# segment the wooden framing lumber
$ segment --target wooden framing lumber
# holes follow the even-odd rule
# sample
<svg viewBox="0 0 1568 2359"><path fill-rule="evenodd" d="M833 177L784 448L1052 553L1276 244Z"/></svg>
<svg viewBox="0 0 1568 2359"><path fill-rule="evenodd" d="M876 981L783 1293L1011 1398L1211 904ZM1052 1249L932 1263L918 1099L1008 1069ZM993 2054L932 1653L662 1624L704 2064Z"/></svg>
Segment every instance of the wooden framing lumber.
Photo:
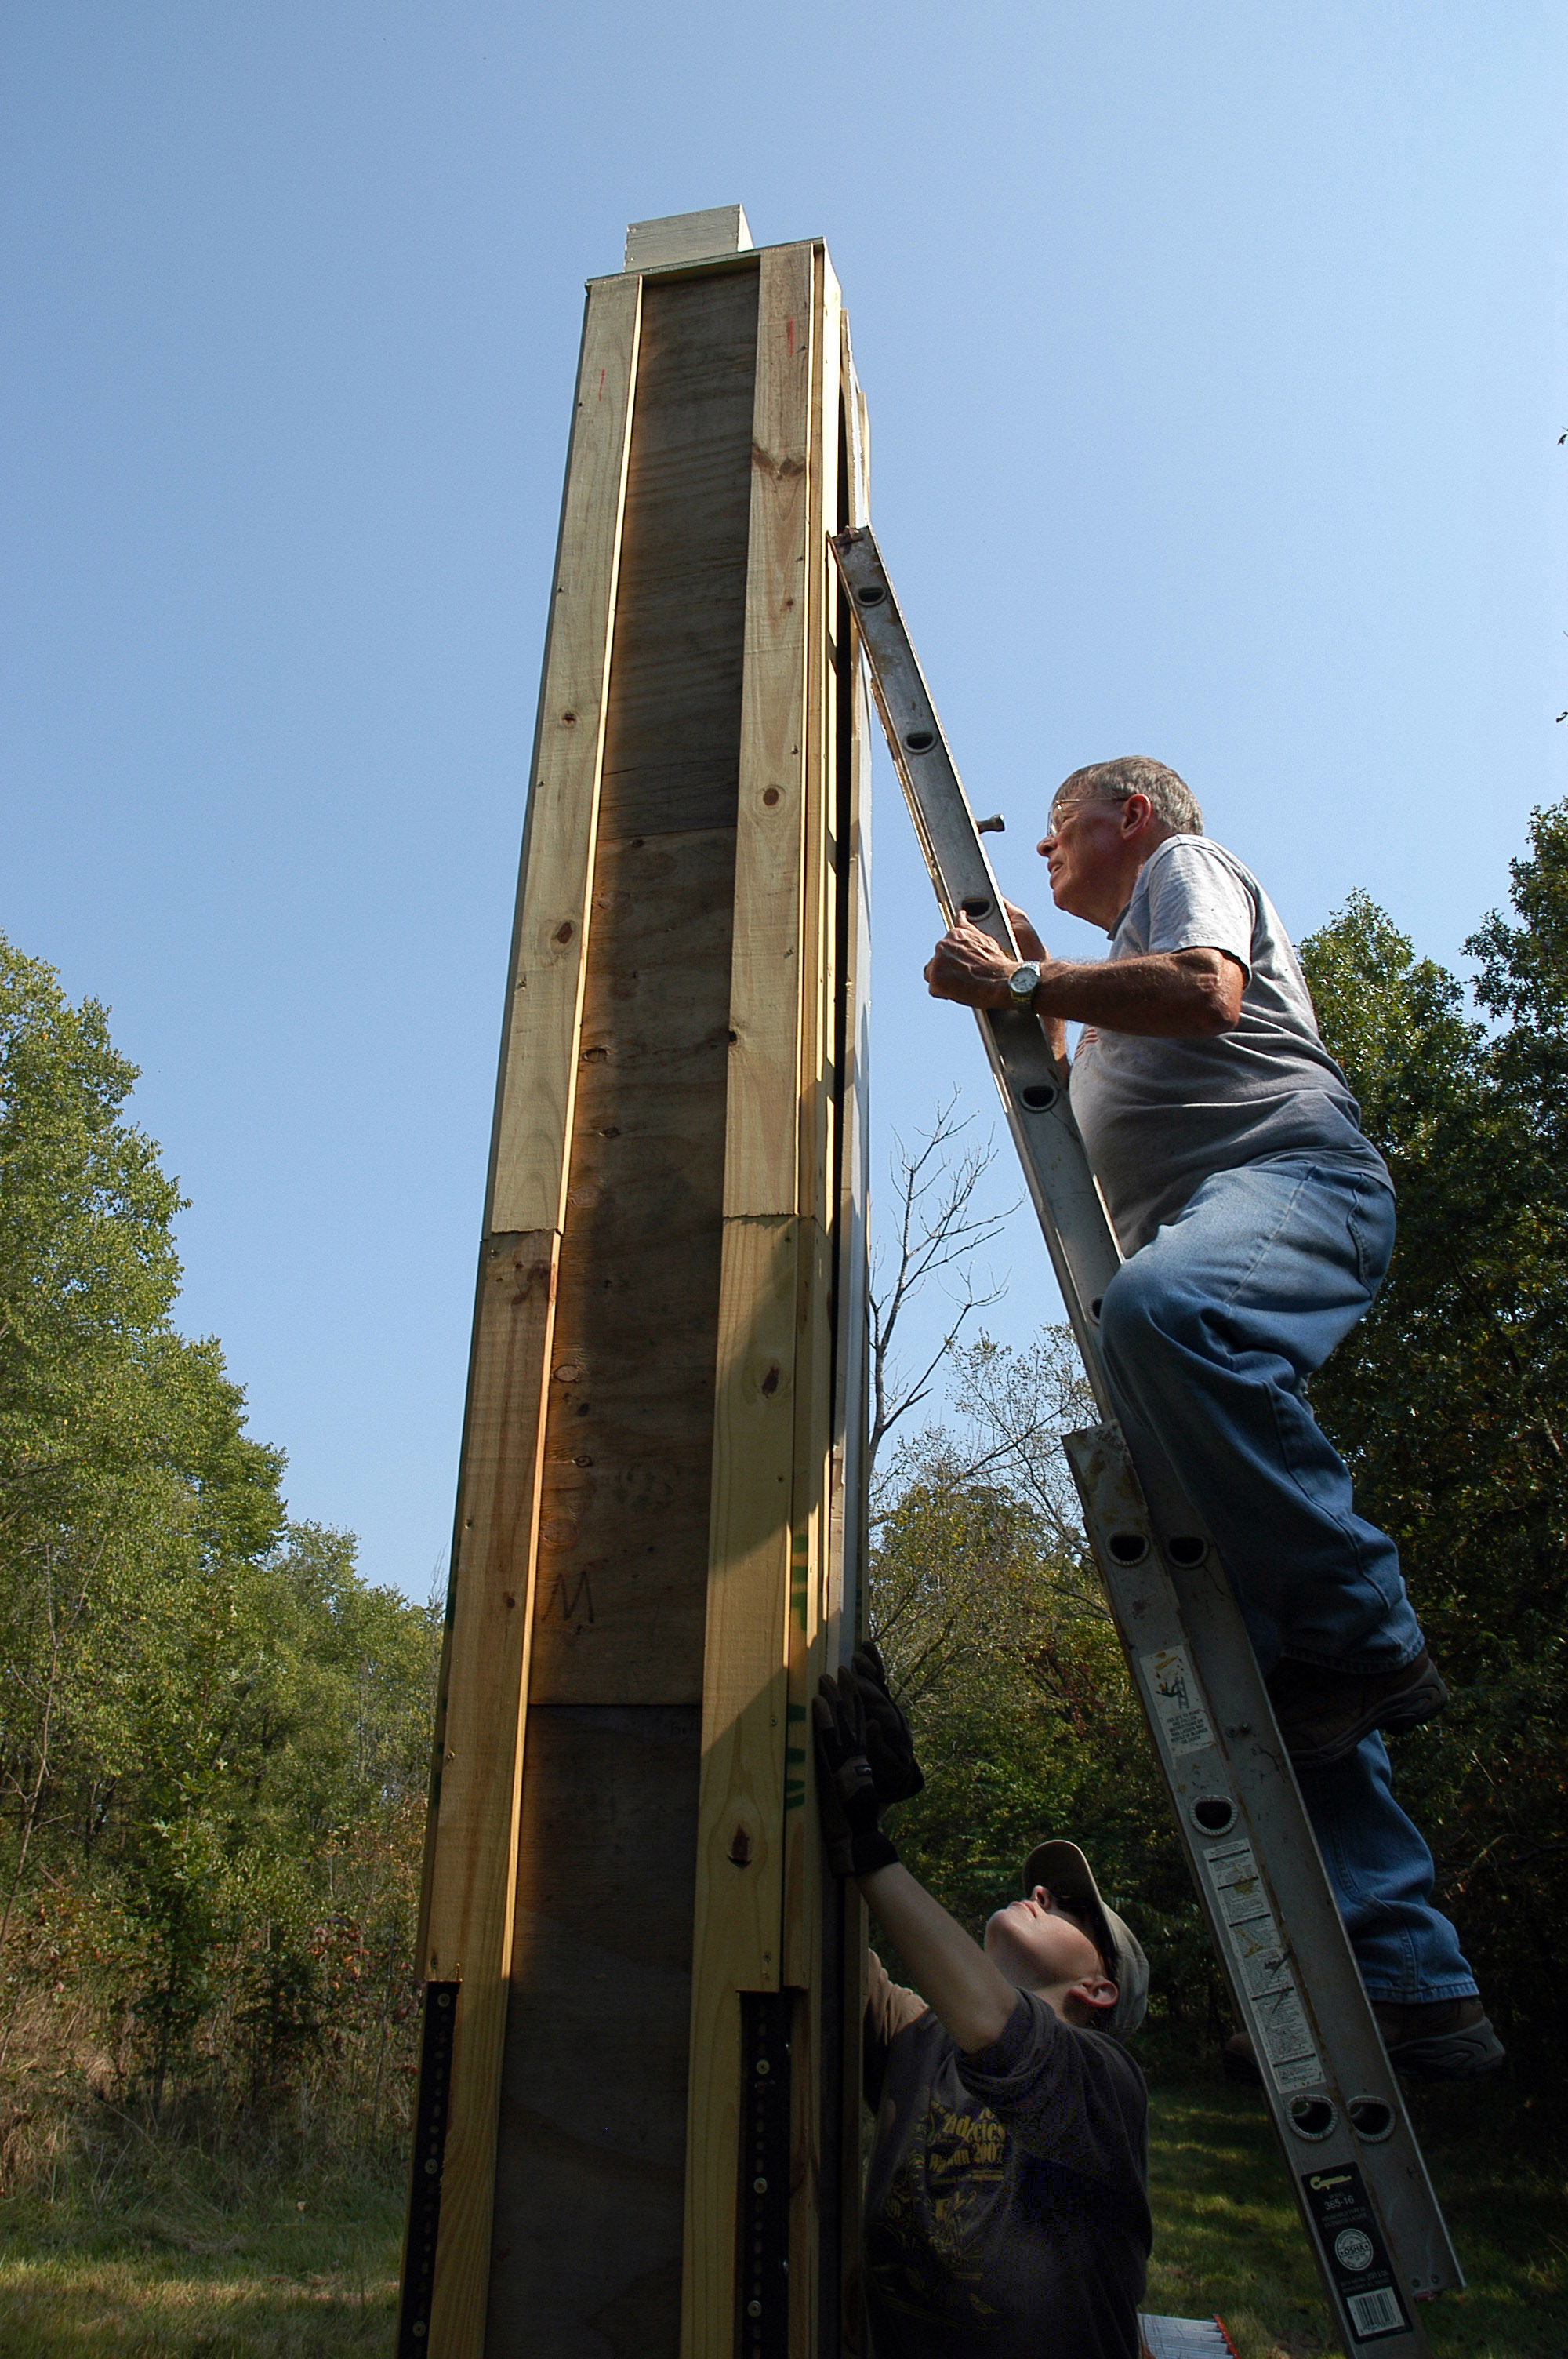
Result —
<svg viewBox="0 0 1568 2359"><path fill-rule="evenodd" d="M587 898L598 824L606 700L641 313L641 280L600 281L588 299L524 853L485 1231L559 1229L562 1219L586 952Z"/></svg>
<svg viewBox="0 0 1568 2359"><path fill-rule="evenodd" d="M780 1218L797 1209L800 1143L795 1118L803 995L801 937L806 757L807 560L812 467L814 250L806 245L763 251L761 257L737 845L724 1218Z"/></svg>
<svg viewBox="0 0 1568 2359"><path fill-rule="evenodd" d="M406 2262L400 2336L455 2359L478 2359L483 2346L484 2283L514 1897L517 1824L538 1538L537 1509L570 1119L577 1070L588 904L600 788L605 696L640 318L639 285L593 289L587 300L512 961L460 1470L421 1915L421 1969L428 1984L458 1984L440 2195L429 2283L417 2287Z"/></svg>
<svg viewBox="0 0 1568 2359"><path fill-rule="evenodd" d="M807 1704L820 1669L856 1642L865 1352L860 699L827 537L864 505L863 427L837 283L819 241L629 269L590 288L516 920L462 1467L421 1946L445 2050L427 2038L417 2162L439 2193L412 2206L398 2359L844 2359L861 2349L853 2258L863 1911L825 1875L811 1795ZM773 2255L765 2332L744 2305L740 2249L742 2126L780 2158L761 2213L754 2161L744 2173L745 2216ZM753 2097L766 2056L788 2075L788 2097L761 2115Z"/></svg>
<svg viewBox="0 0 1568 2359"><path fill-rule="evenodd" d="M754 261L723 272L646 277L609 699L589 946L546 1442L529 1718L489 2299L488 2359L576 2359L636 2327L632 2347L673 2353L678 2336L697 1824L714 1452L723 1356L722 1207L759 270ZM625 1887L614 1830L653 1821L660 1874ZM611 2034L606 2006L625 2011L626 2033Z"/></svg>

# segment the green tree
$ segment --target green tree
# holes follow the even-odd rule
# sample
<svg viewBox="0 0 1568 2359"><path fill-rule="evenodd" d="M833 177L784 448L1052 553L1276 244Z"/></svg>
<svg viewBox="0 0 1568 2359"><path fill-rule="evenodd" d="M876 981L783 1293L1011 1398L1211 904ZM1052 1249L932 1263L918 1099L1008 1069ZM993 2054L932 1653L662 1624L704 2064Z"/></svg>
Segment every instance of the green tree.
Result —
<svg viewBox="0 0 1568 2359"><path fill-rule="evenodd" d="M0 2062L16 2037L47 2041L68 1987L127 2077L144 2079L157 2110L170 2077L270 2101L310 2085L354 2083L377 2121L403 2063L437 1632L431 1613L362 1579L350 1535L284 1522L281 1455L245 1433L244 1402L214 1341L181 1338L171 1320L180 1273L171 1229L182 1198L125 1108L136 1072L113 1047L101 1006L71 1006L50 971L0 941Z"/></svg>
<svg viewBox="0 0 1568 2359"><path fill-rule="evenodd" d="M1568 1669L1563 1638L1568 1485L1563 1442L1568 1356L1568 810L1536 813L1530 856L1512 864L1514 922L1495 912L1465 946L1480 964L1474 993L1491 1025L1466 1015L1462 984L1413 948L1368 897L1358 894L1303 950L1326 1041L1350 1075L1369 1136L1387 1158L1400 1195L1400 1234L1389 1279L1373 1310L1313 1383L1314 1408L1353 1466L1360 1506L1396 1537L1414 1600L1454 1695L1445 1716L1397 1748L1400 1790L1433 1841L1443 1889L1495 2009L1527 2049L1563 2049L1552 1995L1568 1951Z"/></svg>

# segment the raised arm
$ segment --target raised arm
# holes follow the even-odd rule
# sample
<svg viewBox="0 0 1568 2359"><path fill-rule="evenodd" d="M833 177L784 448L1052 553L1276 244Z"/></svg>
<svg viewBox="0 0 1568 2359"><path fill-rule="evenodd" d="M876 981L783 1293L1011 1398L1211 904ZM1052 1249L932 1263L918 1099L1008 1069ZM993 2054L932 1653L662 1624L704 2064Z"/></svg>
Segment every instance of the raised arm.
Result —
<svg viewBox="0 0 1568 2359"><path fill-rule="evenodd" d="M904 1867L880 1823L881 1799L868 1751L867 1693L874 1710L883 1701L897 1713L881 1690L880 1661L870 1656L879 1676L860 1683L849 1670L822 1680L813 1709L819 1804L832 1866L838 1875L852 1875L881 1926L892 1937L927 2001L961 2049L970 2053L988 2047L1000 2038L1016 2006L1018 1991L968 1934ZM916 1783L904 1782L906 1791L918 1791L919 1774L911 1751L907 1767ZM873 1748L885 1762L889 1752L885 1741Z"/></svg>
<svg viewBox="0 0 1568 2359"><path fill-rule="evenodd" d="M951 1915L926 1891L902 1863L896 1860L856 1879L862 1895L913 1973L920 1990L960 2049L970 2053L989 2047L1000 2037L1017 2005L1019 1992Z"/></svg>

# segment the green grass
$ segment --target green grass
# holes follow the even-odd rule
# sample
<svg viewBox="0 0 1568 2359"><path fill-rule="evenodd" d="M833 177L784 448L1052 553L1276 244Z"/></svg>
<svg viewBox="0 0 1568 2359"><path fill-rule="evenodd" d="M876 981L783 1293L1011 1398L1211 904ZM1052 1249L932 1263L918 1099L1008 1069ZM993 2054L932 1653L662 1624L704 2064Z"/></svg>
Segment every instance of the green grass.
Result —
<svg viewBox="0 0 1568 2359"><path fill-rule="evenodd" d="M397 2162L314 2168L269 2150L188 2142L171 2148L128 2131L83 2139L56 2179L0 2204L0 2351L6 2359L326 2359L327 2354L384 2359L392 2345L403 2191ZM1155 2066L1152 2077L1152 2176L1156 2244L1147 2306L1159 2313L1224 2316L1243 2359L1310 2359L1336 2349L1260 2098L1186 2069ZM1412 2093L1418 2128L1470 2286L1422 2310L1437 2359L1560 2359L1568 2349L1568 2206L1564 2170L1541 2154L1533 2109L1507 2081L1500 2087Z"/></svg>
<svg viewBox="0 0 1568 2359"><path fill-rule="evenodd" d="M325 2359L328 2354L386 2359L393 2339L403 2199L402 2173L282 2169L265 2156L243 2164L187 2148L173 2155L125 2153L118 2171L105 2148L50 2202L48 2189L0 2204L0 2348L8 2359Z"/></svg>
<svg viewBox="0 0 1568 2359"><path fill-rule="evenodd" d="M1167 2079L1155 2072L1151 2088L1152 2190L1156 2237L1147 2306L1152 2312L1185 2316L1221 2315L1244 2359L1305 2359L1338 2350L1261 2099L1218 2080ZM1541 2154L1516 2088L1506 2080L1499 2085L1410 2091L1412 2116L1469 2285L1422 2308L1422 2322L1438 2359L1563 2359L1568 2341L1568 2171Z"/></svg>

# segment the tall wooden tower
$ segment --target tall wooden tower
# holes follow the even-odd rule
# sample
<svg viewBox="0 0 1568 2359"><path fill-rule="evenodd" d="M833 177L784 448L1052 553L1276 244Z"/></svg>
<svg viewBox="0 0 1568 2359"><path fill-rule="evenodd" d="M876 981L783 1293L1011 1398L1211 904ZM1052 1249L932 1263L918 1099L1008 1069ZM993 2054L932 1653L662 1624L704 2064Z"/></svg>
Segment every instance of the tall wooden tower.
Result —
<svg viewBox="0 0 1568 2359"><path fill-rule="evenodd" d="M860 2348L853 2267L862 1929L859 1901L825 1875L810 1799L807 1696L855 1642L864 1427L865 744L850 624L825 539L867 514L867 437L838 285L820 241L754 249L737 207L633 226L622 274L589 282L524 834L473 1329L420 1932L427 2012L398 2353L438 2359L833 2359Z"/></svg>

